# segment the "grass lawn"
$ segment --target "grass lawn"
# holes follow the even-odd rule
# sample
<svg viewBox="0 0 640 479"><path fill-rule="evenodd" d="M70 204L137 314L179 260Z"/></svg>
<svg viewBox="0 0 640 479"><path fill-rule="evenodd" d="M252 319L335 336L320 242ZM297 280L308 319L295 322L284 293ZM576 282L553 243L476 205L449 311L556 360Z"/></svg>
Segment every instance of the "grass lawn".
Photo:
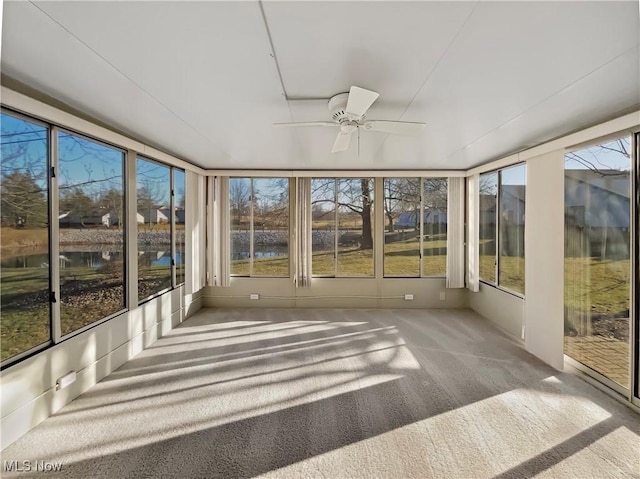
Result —
<svg viewBox="0 0 640 479"><path fill-rule="evenodd" d="M26 228L0 227L0 247L2 248L33 247L48 245L48 230L45 228Z"/></svg>
<svg viewBox="0 0 640 479"><path fill-rule="evenodd" d="M386 243L384 249L384 275L390 277L420 277L419 254L419 238L414 237L409 239ZM446 239L433 238L423 241L424 254L423 267L423 276L446 276Z"/></svg>
<svg viewBox="0 0 640 479"><path fill-rule="evenodd" d="M623 313L629 309L630 287L630 260L607 260L603 261L596 258L566 258L564 263L565 283L565 305L570 308L585 311L591 310L591 314L608 315L619 313Z"/></svg>

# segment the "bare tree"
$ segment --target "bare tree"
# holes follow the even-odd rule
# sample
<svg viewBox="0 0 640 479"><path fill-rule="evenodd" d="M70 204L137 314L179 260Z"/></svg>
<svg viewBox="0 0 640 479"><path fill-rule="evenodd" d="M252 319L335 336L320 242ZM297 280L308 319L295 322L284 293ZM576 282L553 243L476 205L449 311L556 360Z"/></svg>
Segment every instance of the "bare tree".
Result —
<svg viewBox="0 0 640 479"><path fill-rule="evenodd" d="M318 206L323 204L342 209L344 215L349 212L360 216L361 225L360 250L373 249L372 219L373 197L373 178L347 179L322 178L313 180L312 205L318 212ZM333 211L331 207L326 213ZM337 186L337 196L335 192Z"/></svg>
<svg viewBox="0 0 640 479"><path fill-rule="evenodd" d="M394 221L403 213L407 212L415 214L414 227L417 227L419 215L418 211L420 206L420 178L390 178L384 180L384 190L385 194L384 203L384 209L388 224L388 232L395 232Z"/></svg>
<svg viewBox="0 0 640 479"><path fill-rule="evenodd" d="M229 191L230 205L230 209L235 218L236 224L240 224L243 217L249 217L250 197L251 197L250 186L250 179L246 178L232 178L230 181Z"/></svg>

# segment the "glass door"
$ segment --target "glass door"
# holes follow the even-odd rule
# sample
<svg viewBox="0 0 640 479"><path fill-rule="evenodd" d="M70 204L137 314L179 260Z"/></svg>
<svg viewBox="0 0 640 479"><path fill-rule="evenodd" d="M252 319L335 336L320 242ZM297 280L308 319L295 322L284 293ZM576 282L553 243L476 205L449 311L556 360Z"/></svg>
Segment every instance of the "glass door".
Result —
<svg viewBox="0 0 640 479"><path fill-rule="evenodd" d="M627 395L631 385L632 330L631 326L633 271L631 260L636 241L633 234L632 177L634 156L631 136L623 136L614 140L565 154L565 267L564 352L581 366L583 370L622 393Z"/></svg>

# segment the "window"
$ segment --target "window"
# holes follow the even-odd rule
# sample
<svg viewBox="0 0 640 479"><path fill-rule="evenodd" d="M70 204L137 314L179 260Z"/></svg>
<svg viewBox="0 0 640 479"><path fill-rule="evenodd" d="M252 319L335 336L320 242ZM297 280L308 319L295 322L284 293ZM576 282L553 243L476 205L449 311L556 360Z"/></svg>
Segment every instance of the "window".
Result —
<svg viewBox="0 0 640 479"><path fill-rule="evenodd" d="M313 256L312 267L314 276L370 277L374 276L373 246L374 242L373 228L374 182L372 178L320 178L312 180L312 250Z"/></svg>
<svg viewBox="0 0 640 479"><path fill-rule="evenodd" d="M479 266L479 275L481 280L495 284L496 280L496 270L497 232L496 228L497 222L497 205L498 183L498 175L496 171L491 173L481 174L479 184L479 253L480 257Z"/></svg>
<svg viewBox="0 0 640 479"><path fill-rule="evenodd" d="M231 275L240 276L289 277L289 180L285 178L230 178L229 191L231 222Z"/></svg>
<svg viewBox="0 0 640 479"><path fill-rule="evenodd" d="M384 257L384 277L394 277L446 276L447 214L447 192L448 182L446 178L385 178L384 183L385 246Z"/></svg>
<svg viewBox="0 0 640 479"><path fill-rule="evenodd" d="M172 243L171 220L171 169L158 163L138 157L136 164L137 192L137 234L138 256L138 297L140 302L172 287L172 256L171 247Z"/></svg>
<svg viewBox="0 0 640 479"><path fill-rule="evenodd" d="M0 252L1 357L2 361L15 357L51 340L50 315L50 289L49 220L49 161L48 154L49 138L48 128L2 112L1 118L0 150L1 154L0 189L0 205L2 245Z"/></svg>
<svg viewBox="0 0 640 479"><path fill-rule="evenodd" d="M500 170L499 209L499 233L498 284L503 287L515 292L525 294L525 279L524 232L525 210L526 164Z"/></svg>
<svg viewBox="0 0 640 479"><path fill-rule="evenodd" d="M178 169L174 169L174 207L174 223L175 245L176 284L176 286L185 282L185 171Z"/></svg>
<svg viewBox="0 0 640 479"><path fill-rule="evenodd" d="M524 237L526 174L526 165L518 165L497 171L480 175L479 207L480 211L479 219L480 279L517 293L524 294L525 290L524 276L525 260Z"/></svg>
<svg viewBox="0 0 640 479"><path fill-rule="evenodd" d="M124 172L124 152L70 133L59 131L58 136L59 263L60 279L60 310L61 332L63 336L120 311L126 308L125 296L124 227L125 223Z"/></svg>
<svg viewBox="0 0 640 479"><path fill-rule="evenodd" d="M447 232L447 194L448 182L446 178L425 178L423 192L423 216L423 276L437 276L442 277L446 276Z"/></svg>
<svg viewBox="0 0 640 479"><path fill-rule="evenodd" d="M630 259L632 240L631 221L631 138L627 136L610 142L565 154L565 289L564 350L567 355L625 388L629 388L630 317L632 280Z"/></svg>

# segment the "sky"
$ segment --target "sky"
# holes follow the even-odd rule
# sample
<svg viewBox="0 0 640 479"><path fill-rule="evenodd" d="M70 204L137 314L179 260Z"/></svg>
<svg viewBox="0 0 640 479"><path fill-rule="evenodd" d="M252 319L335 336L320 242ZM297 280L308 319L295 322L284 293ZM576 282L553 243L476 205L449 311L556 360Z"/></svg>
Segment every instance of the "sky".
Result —
<svg viewBox="0 0 640 479"><path fill-rule="evenodd" d="M92 197L110 189L124 190L123 175L125 155L123 151L60 130L59 135L59 173L58 178L61 190L76 185L81 187L85 193ZM0 143L2 154L2 175L13 171L30 171L37 179L41 187L46 188L47 148L47 128L43 126L3 113L0 117L1 134ZM154 184L159 203L168 204L170 195L169 168L160 164L139 159L137 163L138 167L138 185ZM175 182L176 203L180 202L185 190L184 179L184 172L176 169ZM24 153L19 157L10 160L11 154L21 149Z"/></svg>

